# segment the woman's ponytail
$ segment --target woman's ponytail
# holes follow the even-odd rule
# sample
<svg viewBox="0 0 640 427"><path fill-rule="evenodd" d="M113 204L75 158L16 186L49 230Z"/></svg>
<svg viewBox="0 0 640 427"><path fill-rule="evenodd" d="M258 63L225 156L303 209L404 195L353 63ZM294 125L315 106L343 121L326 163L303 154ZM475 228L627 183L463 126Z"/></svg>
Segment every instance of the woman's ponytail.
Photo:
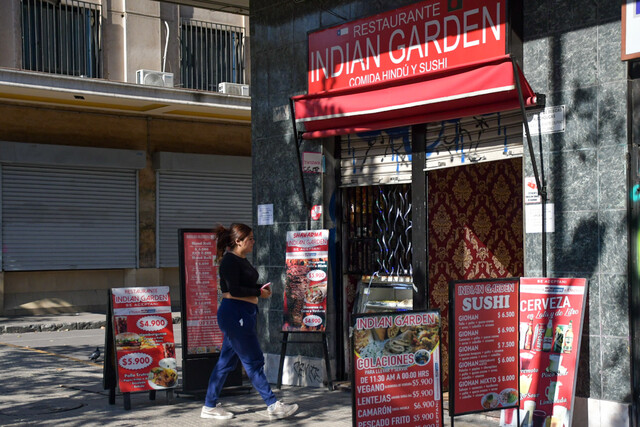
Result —
<svg viewBox="0 0 640 427"><path fill-rule="evenodd" d="M215 235L216 233L217 243L217 257L219 263L227 248L231 246L232 241L231 240L230 230L219 224L214 230Z"/></svg>

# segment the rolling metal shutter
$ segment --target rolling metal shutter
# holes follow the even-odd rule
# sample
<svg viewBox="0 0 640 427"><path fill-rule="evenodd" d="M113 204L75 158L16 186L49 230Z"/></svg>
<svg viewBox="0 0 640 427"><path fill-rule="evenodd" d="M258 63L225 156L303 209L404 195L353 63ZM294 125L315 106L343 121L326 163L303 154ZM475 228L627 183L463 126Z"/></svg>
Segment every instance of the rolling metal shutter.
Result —
<svg viewBox="0 0 640 427"><path fill-rule="evenodd" d="M502 112L431 123L427 123L426 160L426 171L430 170L506 159L516 157L523 157L523 124L521 112L519 111Z"/></svg>
<svg viewBox="0 0 640 427"><path fill-rule="evenodd" d="M520 111L509 111L430 123L427 124L426 159L425 171L523 156L523 123ZM410 128L406 127L346 136L341 136L341 187L411 183L411 137Z"/></svg>
<svg viewBox="0 0 640 427"><path fill-rule="evenodd" d="M158 259L159 267L178 267L178 228L213 228L219 224L226 226L235 221L252 225L252 180L251 171L240 168L234 172L214 173L167 171L158 172L157 190L158 196Z"/></svg>
<svg viewBox="0 0 640 427"><path fill-rule="evenodd" d="M81 168L25 166L4 164L2 168L2 243L3 247L2 266L5 271L127 268L136 268L137 262L137 172L133 170L91 169Z"/></svg>
<svg viewBox="0 0 640 427"><path fill-rule="evenodd" d="M411 183L411 134L409 126L408 127L341 136L341 158L340 162L341 172L341 187Z"/></svg>

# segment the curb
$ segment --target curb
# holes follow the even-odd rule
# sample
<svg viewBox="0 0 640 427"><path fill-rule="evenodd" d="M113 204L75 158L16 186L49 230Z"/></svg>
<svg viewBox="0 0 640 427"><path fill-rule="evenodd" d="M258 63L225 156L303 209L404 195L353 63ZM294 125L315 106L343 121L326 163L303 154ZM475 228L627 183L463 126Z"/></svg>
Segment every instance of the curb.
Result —
<svg viewBox="0 0 640 427"><path fill-rule="evenodd" d="M50 332L61 331L80 330L101 329L105 329L106 325L106 320L102 320L98 321L59 322L39 323L16 323L4 325L0 325L0 334L28 333L37 332ZM172 316L173 324L178 324L182 322L180 316Z"/></svg>

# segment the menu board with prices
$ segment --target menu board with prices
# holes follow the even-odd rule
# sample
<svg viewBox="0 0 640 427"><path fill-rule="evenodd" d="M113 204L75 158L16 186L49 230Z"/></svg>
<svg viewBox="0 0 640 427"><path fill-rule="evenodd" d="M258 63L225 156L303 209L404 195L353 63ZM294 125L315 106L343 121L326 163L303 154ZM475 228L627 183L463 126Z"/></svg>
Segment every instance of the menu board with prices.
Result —
<svg viewBox="0 0 640 427"><path fill-rule="evenodd" d="M586 302L587 284L586 279L562 278L522 278L520 289L520 339L519 343L520 361L520 369L521 424L525 427L570 427L573 408L584 308Z"/></svg>
<svg viewBox="0 0 640 427"><path fill-rule="evenodd" d="M116 353L118 387L122 393L174 388L178 382L178 378L169 287L157 287L116 288L111 290L113 312L112 321Z"/></svg>
<svg viewBox="0 0 640 427"><path fill-rule="evenodd" d="M517 327L519 279L492 279L452 282L451 340L451 415L457 415L494 410L502 408L518 407L518 331Z"/></svg>
<svg viewBox="0 0 640 427"><path fill-rule="evenodd" d="M353 427L393 426L436 427L444 426L441 392L440 331L440 315L438 311L370 313L354 316L353 333L352 337L353 361L352 387L353 393Z"/></svg>
<svg viewBox="0 0 640 427"><path fill-rule="evenodd" d="M222 347L223 335L219 328L217 319L218 295L217 239L214 232L184 232L182 237L184 260L184 289L186 304L185 310L186 322L186 355L218 353Z"/></svg>
<svg viewBox="0 0 640 427"><path fill-rule="evenodd" d="M286 258L286 280L284 292L284 314L283 331L300 332L324 332L326 328L326 305L328 277L328 230L309 230L305 231L291 231L287 233Z"/></svg>

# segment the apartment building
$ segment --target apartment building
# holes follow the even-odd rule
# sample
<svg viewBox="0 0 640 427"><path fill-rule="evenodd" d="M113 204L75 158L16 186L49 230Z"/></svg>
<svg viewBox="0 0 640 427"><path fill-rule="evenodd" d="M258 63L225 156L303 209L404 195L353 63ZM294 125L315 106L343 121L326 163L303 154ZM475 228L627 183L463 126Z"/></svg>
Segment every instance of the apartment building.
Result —
<svg viewBox="0 0 640 427"><path fill-rule="evenodd" d="M233 221L251 222L251 130L248 13L240 8L211 7L204 9L186 5L148 0L57 0L3 0L0 18L0 178L1 232L0 313L7 315L106 309L108 288L143 285L170 285L174 306L178 308L178 228L213 227Z"/></svg>

